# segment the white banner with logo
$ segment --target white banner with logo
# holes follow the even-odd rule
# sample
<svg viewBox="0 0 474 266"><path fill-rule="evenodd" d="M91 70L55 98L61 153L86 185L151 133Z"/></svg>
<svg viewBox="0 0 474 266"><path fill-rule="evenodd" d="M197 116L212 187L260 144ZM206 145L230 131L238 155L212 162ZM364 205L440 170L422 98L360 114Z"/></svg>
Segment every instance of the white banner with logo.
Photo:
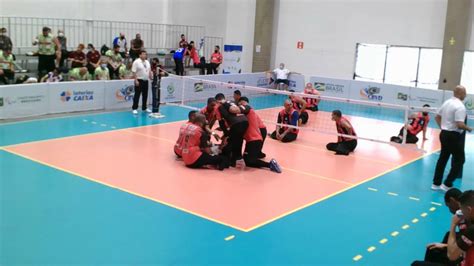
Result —
<svg viewBox="0 0 474 266"><path fill-rule="evenodd" d="M131 108L132 106L134 94L134 80L113 80L105 82L105 89L104 93L105 99L105 109L108 110L112 109ZM149 98L151 98L151 94L149 94Z"/></svg>
<svg viewBox="0 0 474 266"><path fill-rule="evenodd" d="M351 81L350 94L351 99L379 102L394 104L407 105L408 103L408 87L394 85L384 84L374 82L358 81Z"/></svg>
<svg viewBox="0 0 474 266"><path fill-rule="evenodd" d="M224 93L227 97L232 95L235 90L239 89L239 86L234 86L231 84L238 84L236 85L267 88L271 87L270 80L264 73L252 73L248 74L229 74L200 76L192 76L194 77L184 79L184 91L183 88L183 79L179 77L167 77L162 79L161 84L161 102L181 102L183 99L185 103L198 100L204 100L210 97L214 97L218 93ZM214 81L213 83L206 83L205 80ZM303 80L298 82L304 83L304 76Z"/></svg>
<svg viewBox="0 0 474 266"><path fill-rule="evenodd" d="M309 81L313 84L314 88L318 90L323 96L343 98L349 98L350 92L350 80L343 80L327 78L312 76Z"/></svg>
<svg viewBox="0 0 474 266"><path fill-rule="evenodd" d="M426 104L430 105L430 107L432 107L436 108L441 106L444 100L443 98L444 92L439 90L422 89L418 88L410 88L409 91L409 102L410 106L420 107Z"/></svg>
<svg viewBox="0 0 474 266"><path fill-rule="evenodd" d="M75 82L53 83L49 83L49 113L57 113L78 111L95 110L103 109L105 104L104 91L104 82L99 81L93 82L89 82Z"/></svg>
<svg viewBox="0 0 474 266"><path fill-rule="evenodd" d="M22 85L16 85L0 86L0 119L15 118L43 115L48 113L49 102L48 101L48 84L24 84Z"/></svg>
<svg viewBox="0 0 474 266"><path fill-rule="evenodd" d="M224 74L234 74L241 73L242 69L242 56L243 46L241 45L224 45L223 62L222 70Z"/></svg>

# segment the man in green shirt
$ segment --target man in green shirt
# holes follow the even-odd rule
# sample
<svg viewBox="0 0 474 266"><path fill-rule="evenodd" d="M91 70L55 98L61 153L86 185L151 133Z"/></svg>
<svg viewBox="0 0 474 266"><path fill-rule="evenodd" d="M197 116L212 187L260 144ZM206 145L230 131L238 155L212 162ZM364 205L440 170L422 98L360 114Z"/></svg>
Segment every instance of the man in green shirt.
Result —
<svg viewBox="0 0 474 266"><path fill-rule="evenodd" d="M119 75L120 79L132 79L134 78L133 73L131 69L132 69L132 65L133 61L132 63L131 61L126 64L122 64L119 69Z"/></svg>
<svg viewBox="0 0 474 266"><path fill-rule="evenodd" d="M0 50L0 83L7 84L9 84L13 82L14 78L14 73L13 56L11 53L11 48L6 48L4 51Z"/></svg>
<svg viewBox="0 0 474 266"><path fill-rule="evenodd" d="M88 69L85 67L79 67L81 68L76 68L72 69L69 73L69 80L72 81L82 81L91 80L90 74L88 73Z"/></svg>
<svg viewBox="0 0 474 266"><path fill-rule="evenodd" d="M119 69L122 64L123 59L121 55L120 54L120 46L115 44L113 50L110 50L105 53L106 57L108 57L108 67L110 75L110 79L119 79Z"/></svg>
<svg viewBox="0 0 474 266"><path fill-rule="evenodd" d="M110 78L109 69L107 68L107 64L105 59L101 59L100 61L100 65L95 69L94 74L96 80L109 80Z"/></svg>
<svg viewBox="0 0 474 266"><path fill-rule="evenodd" d="M58 39L51 34L51 29L47 27L43 27L42 34L39 34L33 43L33 45L38 45L38 76L42 77L49 72L54 70L59 63L61 56L61 45Z"/></svg>

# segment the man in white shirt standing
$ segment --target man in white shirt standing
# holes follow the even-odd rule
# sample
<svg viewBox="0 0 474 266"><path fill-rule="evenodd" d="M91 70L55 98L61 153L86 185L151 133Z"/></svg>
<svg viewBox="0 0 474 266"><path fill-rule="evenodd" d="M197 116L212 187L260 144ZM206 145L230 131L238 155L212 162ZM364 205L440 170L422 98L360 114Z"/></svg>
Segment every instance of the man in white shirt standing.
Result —
<svg viewBox="0 0 474 266"><path fill-rule="evenodd" d="M275 87L275 88L281 90L279 89L287 90L289 86L289 82L288 78L291 73L298 74L294 72L290 72L290 70L285 68L285 64L284 63L280 63L279 68L277 68L272 71L268 71L268 72L273 74L276 76ZM280 84L283 84L283 87L280 87Z"/></svg>
<svg viewBox="0 0 474 266"><path fill-rule="evenodd" d="M438 125L442 130L440 134L441 149L441 153L437 163L432 188L434 190L441 190L446 191L453 187L453 182L461 173L464 162L463 150L464 150L462 134L466 131L473 131L470 127L465 124L466 110L464 103L462 102L466 96L466 91L465 87L459 85L453 90L454 97L444 102L439 110L435 119ZM452 157L451 168L446 180L442 184L445 167L451 155Z"/></svg>
<svg viewBox="0 0 474 266"><path fill-rule="evenodd" d="M146 51L142 50L139 53L139 57L133 62L132 66L132 70L133 76L135 80L135 92L133 100L133 104L132 109L133 114L138 114L138 107L140 96L142 93L142 111L145 111L151 114L151 110L147 109L147 101L149 81L152 79L151 65L147 59L147 55Z"/></svg>

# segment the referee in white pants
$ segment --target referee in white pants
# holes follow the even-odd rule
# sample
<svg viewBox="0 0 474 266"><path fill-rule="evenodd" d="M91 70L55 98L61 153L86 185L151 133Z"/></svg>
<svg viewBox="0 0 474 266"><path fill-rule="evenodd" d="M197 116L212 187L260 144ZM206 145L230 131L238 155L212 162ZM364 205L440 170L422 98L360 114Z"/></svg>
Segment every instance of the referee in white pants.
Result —
<svg viewBox="0 0 474 266"><path fill-rule="evenodd" d="M441 149L441 153L437 163L432 188L434 190L441 190L446 191L452 188L454 180L461 174L462 168L465 160L464 157L463 133L467 131L471 132L472 129L465 124L466 110L464 103L462 102L466 96L466 91L465 87L459 85L454 90L454 97L444 102L439 110L435 119L438 125L442 130L440 134ZM451 167L450 171L444 183L442 183L445 168L450 156L452 156Z"/></svg>
<svg viewBox="0 0 474 266"><path fill-rule="evenodd" d="M135 82L135 92L133 100L133 104L132 108L133 110L133 114L138 114L138 110L137 112L141 93L142 95L142 111L146 112L151 113L151 110L147 109L147 104L149 81L152 77L151 66L147 59L147 55L146 51L142 50L139 53L139 57L133 62L132 67L132 71L134 76Z"/></svg>

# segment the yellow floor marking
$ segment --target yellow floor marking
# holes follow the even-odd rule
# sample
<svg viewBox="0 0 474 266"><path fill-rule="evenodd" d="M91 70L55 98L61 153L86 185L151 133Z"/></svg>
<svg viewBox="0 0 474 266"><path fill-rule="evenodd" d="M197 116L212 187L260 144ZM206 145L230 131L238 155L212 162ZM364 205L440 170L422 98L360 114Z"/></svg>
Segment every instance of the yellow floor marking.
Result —
<svg viewBox="0 0 474 266"><path fill-rule="evenodd" d="M226 236L225 241L229 241L234 239L235 237L235 235L231 235L227 237Z"/></svg>
<svg viewBox="0 0 474 266"><path fill-rule="evenodd" d="M419 220L416 218L412 220L412 223L417 223Z"/></svg>
<svg viewBox="0 0 474 266"><path fill-rule="evenodd" d="M402 229L406 230L411 227L409 225L405 225L401 227L403 228Z"/></svg>
<svg viewBox="0 0 474 266"><path fill-rule="evenodd" d="M372 246L368 248L367 250L368 252L372 252L377 249L375 248L377 247Z"/></svg>
<svg viewBox="0 0 474 266"><path fill-rule="evenodd" d="M388 239L385 238L379 241L380 244L384 244L388 242Z"/></svg>
<svg viewBox="0 0 474 266"><path fill-rule="evenodd" d="M390 236L395 237L399 235L399 232L397 231L395 231L390 234L392 235Z"/></svg>
<svg viewBox="0 0 474 266"><path fill-rule="evenodd" d="M442 206L442 204L435 202L431 202L432 205Z"/></svg>
<svg viewBox="0 0 474 266"><path fill-rule="evenodd" d="M378 190L374 188L368 188L368 190L372 191L377 192Z"/></svg>
<svg viewBox="0 0 474 266"><path fill-rule="evenodd" d="M421 217L425 217L429 214L426 213L423 213L422 212Z"/></svg>
<svg viewBox="0 0 474 266"><path fill-rule="evenodd" d="M358 261L363 258L361 255L358 255L353 258L354 261Z"/></svg>
<svg viewBox="0 0 474 266"><path fill-rule="evenodd" d="M389 192L386 194L393 196L398 196L398 194L397 193Z"/></svg>
<svg viewBox="0 0 474 266"><path fill-rule="evenodd" d="M6 148L27 144L45 142L47 141L65 139L92 135L108 133L108 131L104 131L100 132L96 132L79 135L70 136L53 139L42 140L0 147L0 149L4 150L8 152L27 159L59 170L98 183L138 196L157 202L194 215L244 232L249 232L275 221L298 211L330 198L340 194L360 185L366 183L403 167L439 151L441 149L437 149L423 154L413 159L360 182L352 184L348 187L324 197L303 205L266 221L246 229L231 225L182 208L159 200L155 199L118 187L75 173L70 171L29 157L9 150ZM187 120L182 120L180 121L169 122L158 124L135 127L125 128L114 131L114 132L125 131L129 133L146 136L165 141L174 143L175 142L168 139L154 137L149 135L130 131L134 129L150 127L157 127L172 124L182 123Z"/></svg>
<svg viewBox="0 0 474 266"><path fill-rule="evenodd" d="M420 201L420 199L415 197L409 197L410 200L419 201Z"/></svg>
<svg viewBox="0 0 474 266"><path fill-rule="evenodd" d="M0 148L5 151L46 166L59 170L63 172L83 178L88 180L94 182L128 193L133 195L147 199L179 210L205 219L220 224L245 232L247 232L247 230L215 219L183 208L164 201L160 200L141 194L113 185L92 178L54 165L38 160L16 152L4 148Z"/></svg>
<svg viewBox="0 0 474 266"><path fill-rule="evenodd" d="M429 210L432 212L433 212L437 209L435 207L431 207Z"/></svg>

